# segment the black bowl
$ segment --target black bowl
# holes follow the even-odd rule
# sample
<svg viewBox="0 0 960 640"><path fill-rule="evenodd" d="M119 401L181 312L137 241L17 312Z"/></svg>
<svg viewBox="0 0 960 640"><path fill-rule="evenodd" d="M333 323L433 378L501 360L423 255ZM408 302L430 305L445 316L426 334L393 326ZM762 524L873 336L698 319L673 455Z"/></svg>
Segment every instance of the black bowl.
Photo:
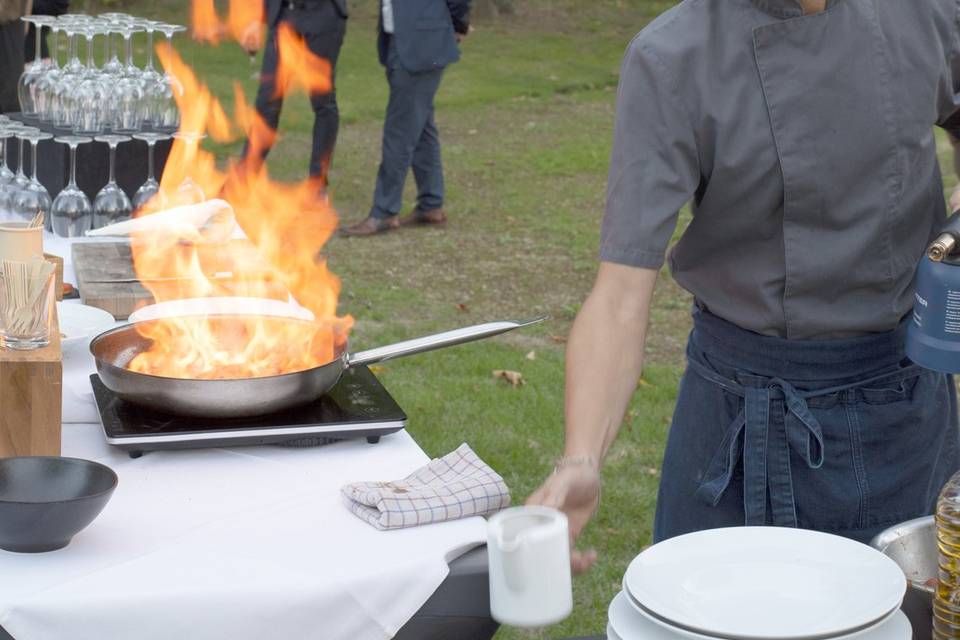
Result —
<svg viewBox="0 0 960 640"><path fill-rule="evenodd" d="M17 457L13 458L0 458L0 549L17 552L30 553L53 551L67 546L73 537L92 522L107 504L118 482L117 476L113 470L99 463L81 459L61 457Z"/></svg>

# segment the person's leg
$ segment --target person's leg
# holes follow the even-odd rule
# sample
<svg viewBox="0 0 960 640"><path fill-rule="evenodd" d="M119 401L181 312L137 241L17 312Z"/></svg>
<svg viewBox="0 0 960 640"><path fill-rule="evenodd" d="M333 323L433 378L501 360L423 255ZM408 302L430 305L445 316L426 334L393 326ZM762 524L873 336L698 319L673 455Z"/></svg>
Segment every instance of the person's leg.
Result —
<svg viewBox="0 0 960 640"><path fill-rule="evenodd" d="M270 29L265 46L258 90L255 102L255 108L266 124L275 132L278 126L283 102L282 97L275 97L276 86L275 82L276 72L279 60L276 30ZM268 140L257 140L260 162L264 160L269 152L271 147ZM251 151L249 139L244 147L243 154L245 159Z"/></svg>
<svg viewBox="0 0 960 640"><path fill-rule="evenodd" d="M340 28L333 31L307 35L306 40L309 48L313 53L329 62L331 66L331 80L334 84L333 89L328 93L311 96L311 104L315 115L313 133L312 150L309 168L310 177L321 177L326 181L337 138L339 125L339 115L335 85L335 70L345 32L346 20L340 20Z"/></svg>
<svg viewBox="0 0 960 640"><path fill-rule="evenodd" d="M444 180L441 157L441 150L438 131L435 121L434 96L431 94L428 117L413 155L413 169L418 191L417 211L422 212L428 212L442 209L444 201Z"/></svg>
<svg viewBox="0 0 960 640"><path fill-rule="evenodd" d="M392 44L387 73L390 86L390 95L384 124L382 148L382 157L370 216L383 219L395 216L401 209L404 183L423 133L427 121L430 117L433 98L443 72L429 72L421 74L412 74L403 69L396 60L395 51Z"/></svg>

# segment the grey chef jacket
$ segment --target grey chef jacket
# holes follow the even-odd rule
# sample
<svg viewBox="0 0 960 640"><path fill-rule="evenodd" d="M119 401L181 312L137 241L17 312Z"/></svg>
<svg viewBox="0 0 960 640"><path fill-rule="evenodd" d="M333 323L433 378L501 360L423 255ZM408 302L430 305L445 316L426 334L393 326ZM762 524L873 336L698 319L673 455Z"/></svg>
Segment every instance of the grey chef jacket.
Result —
<svg viewBox="0 0 960 640"><path fill-rule="evenodd" d="M660 268L681 207L692 198L695 217L670 255L674 278L711 312L750 331L794 339L832 338L892 330L912 308L914 271L927 243L946 216L933 124L958 132L960 121L960 0L829 0L826 12L804 16L798 0L686 0L657 18L633 40L623 61L600 259L643 268Z"/></svg>

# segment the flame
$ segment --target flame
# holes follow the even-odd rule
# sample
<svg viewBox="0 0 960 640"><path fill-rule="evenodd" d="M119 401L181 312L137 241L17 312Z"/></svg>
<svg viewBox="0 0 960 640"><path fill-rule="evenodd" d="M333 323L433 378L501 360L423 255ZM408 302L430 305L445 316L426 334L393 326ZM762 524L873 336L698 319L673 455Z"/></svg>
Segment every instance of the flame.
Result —
<svg viewBox="0 0 960 640"><path fill-rule="evenodd" d="M261 24L264 19L264 2L247 0L232 0L229 5L227 23L229 32L235 40L240 41L246 29L252 24Z"/></svg>
<svg viewBox="0 0 960 640"><path fill-rule="evenodd" d="M179 378L225 379L259 377L300 371L330 362L341 354L353 319L336 315L341 282L329 269L321 249L336 229L337 215L324 193L322 176L291 184L271 180L259 152L274 141L277 134L262 119L236 84L232 119L215 96L174 51L157 48L161 63L185 88L179 100L181 124L161 180L162 200L174 205L196 205L179 211L212 211L214 222L199 229L191 224L170 225L162 230L135 234L131 238L136 273L158 302L189 298L239 296L287 301L290 297L313 314L314 322L280 320L264 316L193 316L170 318L138 325L139 332L152 341L150 348L134 357L127 367L140 373ZM329 65L318 59L310 61L310 70L301 65L308 59L304 42L291 30L281 29L278 36L284 90L324 91L330 89ZM223 144L245 136L251 148L246 158L218 168L214 155L202 147L205 136ZM230 239L233 217L247 239ZM211 5L206 0L194 3L194 16L203 13L197 7ZM156 213L150 205L136 217Z"/></svg>
<svg viewBox="0 0 960 640"><path fill-rule="evenodd" d="M281 23L278 32L279 63L277 70L275 97L281 97L294 89L300 89L311 95L328 92L332 89L331 76L331 68L329 62L318 57L309 50L304 39L285 23Z"/></svg>
<svg viewBox="0 0 960 640"><path fill-rule="evenodd" d="M198 41L214 44L219 43L223 30L222 25L215 7L214 0L193 0L192 4L191 15L193 38Z"/></svg>

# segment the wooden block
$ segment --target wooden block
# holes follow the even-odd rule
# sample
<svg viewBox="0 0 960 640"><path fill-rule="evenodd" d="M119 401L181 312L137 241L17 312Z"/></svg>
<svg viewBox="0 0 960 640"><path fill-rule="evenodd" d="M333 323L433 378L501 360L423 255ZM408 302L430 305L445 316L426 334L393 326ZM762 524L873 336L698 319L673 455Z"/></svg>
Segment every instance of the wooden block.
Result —
<svg viewBox="0 0 960 640"><path fill-rule="evenodd" d="M61 454L62 383L62 357L59 327L55 321L51 337L51 342L48 347L31 351L16 351L0 348L0 457L39 455L56 456Z"/></svg>
<svg viewBox="0 0 960 640"><path fill-rule="evenodd" d="M64 261L61 257L45 253L44 257L48 262L52 262L56 267L55 276L56 277L55 290L56 300L60 302L63 298Z"/></svg>

